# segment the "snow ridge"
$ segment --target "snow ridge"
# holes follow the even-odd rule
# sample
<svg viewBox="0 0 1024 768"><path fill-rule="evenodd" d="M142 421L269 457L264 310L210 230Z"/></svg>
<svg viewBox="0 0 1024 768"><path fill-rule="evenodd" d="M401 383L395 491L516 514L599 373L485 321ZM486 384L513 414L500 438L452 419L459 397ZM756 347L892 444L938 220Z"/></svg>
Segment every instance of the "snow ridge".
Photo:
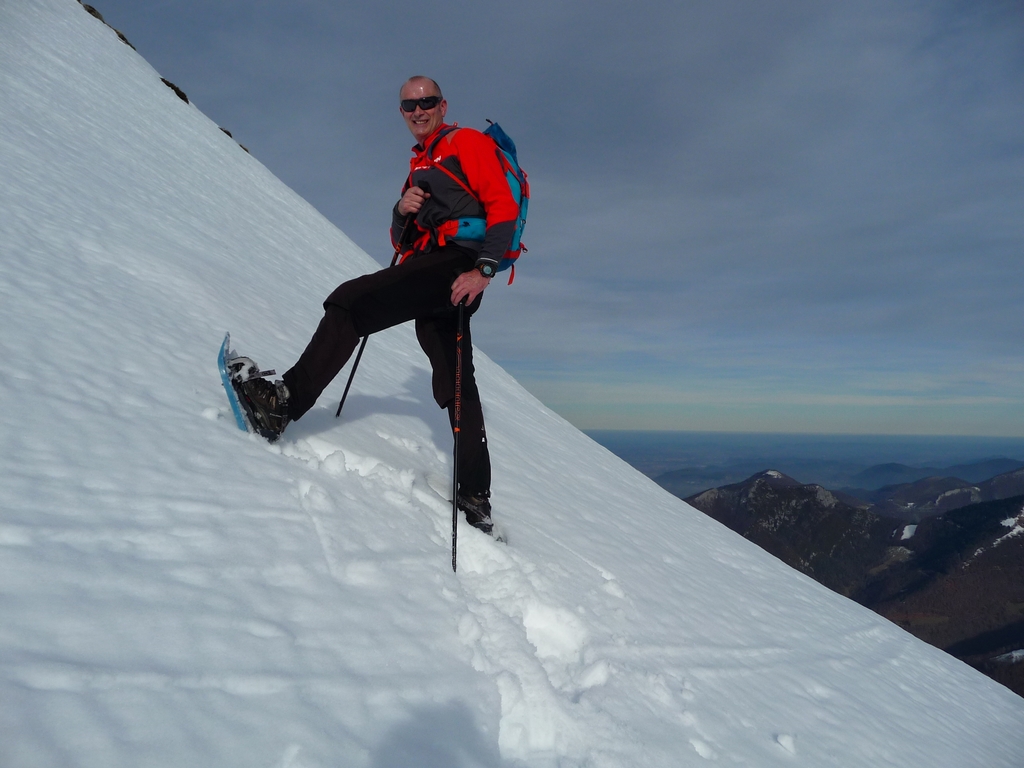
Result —
<svg viewBox="0 0 1024 768"><path fill-rule="evenodd" d="M35 0L0 4L0 177L0 350L0 435L0 766L55 766L483 766L576 767L720 765L1017 766L1024 751L1021 699L950 657L814 583L663 491L546 409L482 353L476 356L495 467L494 512L511 536L507 547L461 524L459 573L449 569L450 434L446 419L430 399L429 370L409 327L373 336L341 421L332 417L335 388L275 446L236 430L213 361L227 329L238 351L280 371L293 360L320 319L319 301L341 281L378 265L160 80L160 75L74 0Z"/></svg>

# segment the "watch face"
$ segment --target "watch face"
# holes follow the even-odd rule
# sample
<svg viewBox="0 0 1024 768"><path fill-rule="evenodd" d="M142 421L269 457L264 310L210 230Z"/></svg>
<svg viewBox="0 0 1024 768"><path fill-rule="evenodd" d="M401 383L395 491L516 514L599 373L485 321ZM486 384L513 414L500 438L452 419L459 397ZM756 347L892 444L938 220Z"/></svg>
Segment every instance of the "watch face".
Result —
<svg viewBox="0 0 1024 768"><path fill-rule="evenodd" d="M484 277L491 278L495 273L494 268L490 265L483 265L478 269Z"/></svg>

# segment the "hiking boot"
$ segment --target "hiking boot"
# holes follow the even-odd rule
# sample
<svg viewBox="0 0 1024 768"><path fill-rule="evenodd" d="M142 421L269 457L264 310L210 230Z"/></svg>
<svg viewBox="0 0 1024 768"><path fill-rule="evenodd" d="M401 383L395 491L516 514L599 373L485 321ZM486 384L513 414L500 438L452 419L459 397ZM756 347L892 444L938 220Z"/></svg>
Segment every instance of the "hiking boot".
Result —
<svg viewBox="0 0 1024 768"><path fill-rule="evenodd" d="M270 442L276 441L284 431L289 421L287 402L289 393L283 382L273 383L263 377L255 377L242 382L239 387L254 420L258 432Z"/></svg>
<svg viewBox="0 0 1024 768"><path fill-rule="evenodd" d="M457 508L463 511L469 524L489 535L493 535L493 526L491 518L491 507L488 499L489 493L485 492L480 494L459 494L457 502Z"/></svg>

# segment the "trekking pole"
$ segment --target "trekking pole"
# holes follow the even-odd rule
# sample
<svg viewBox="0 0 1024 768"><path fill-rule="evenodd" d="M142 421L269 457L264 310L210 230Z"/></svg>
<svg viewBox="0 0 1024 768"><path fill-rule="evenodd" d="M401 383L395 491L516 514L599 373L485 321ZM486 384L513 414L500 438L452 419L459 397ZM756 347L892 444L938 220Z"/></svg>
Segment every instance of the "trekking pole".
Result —
<svg viewBox="0 0 1024 768"><path fill-rule="evenodd" d="M363 338L348 379L340 402L336 414L336 418L340 417L341 412L353 381L355 374L369 338L369 333ZM409 213L406 217L398 240L398 244L393 255L391 262L390 267L394 267L399 256L407 228L415 213Z"/></svg>
<svg viewBox="0 0 1024 768"><path fill-rule="evenodd" d="M340 417L341 412L354 378L354 376L367 343L369 335L363 337L361 344L356 357L340 401L339 406L336 412L336 418Z"/></svg>
<svg viewBox="0 0 1024 768"><path fill-rule="evenodd" d="M462 355L465 298L458 304L458 320L456 338L455 392L453 426L454 444L453 490L452 513L452 564L453 572L456 572L457 550L458 491L459 443L461 424Z"/></svg>

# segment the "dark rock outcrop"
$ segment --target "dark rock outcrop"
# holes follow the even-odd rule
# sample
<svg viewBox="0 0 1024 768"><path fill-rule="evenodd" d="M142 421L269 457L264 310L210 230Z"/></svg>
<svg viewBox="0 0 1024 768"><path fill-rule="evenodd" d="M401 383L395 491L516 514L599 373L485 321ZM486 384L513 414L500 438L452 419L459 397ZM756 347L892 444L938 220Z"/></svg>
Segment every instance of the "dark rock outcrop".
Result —
<svg viewBox="0 0 1024 768"><path fill-rule="evenodd" d="M132 45L123 33L107 23L101 13L93 6L82 2L82 0L79 1L85 11L97 19L111 29L123 43L136 50L134 45Z"/></svg>
<svg viewBox="0 0 1024 768"><path fill-rule="evenodd" d="M177 86L173 83L164 78L161 78L161 81L169 88L174 91L177 96L183 101L187 104L190 103L188 98L186 94Z"/></svg>

